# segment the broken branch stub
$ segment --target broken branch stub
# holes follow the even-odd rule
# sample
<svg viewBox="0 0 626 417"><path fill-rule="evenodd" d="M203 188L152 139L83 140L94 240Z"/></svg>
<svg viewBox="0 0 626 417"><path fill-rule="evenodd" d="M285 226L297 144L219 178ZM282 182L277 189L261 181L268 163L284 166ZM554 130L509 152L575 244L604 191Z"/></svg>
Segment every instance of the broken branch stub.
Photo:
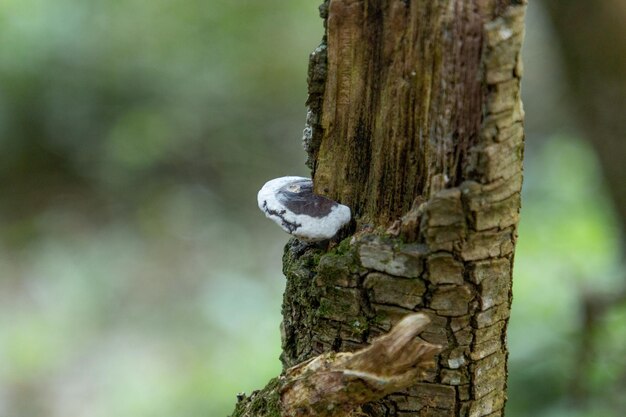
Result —
<svg viewBox="0 0 626 417"><path fill-rule="evenodd" d="M336 417L357 416L361 405L380 398L413 385L428 368L434 365L434 357L441 350L441 346L430 344L416 337L430 321L426 314L418 313L406 316L387 334L375 340L370 346L352 353L326 353L288 369L281 378L280 399L282 416L295 417Z"/></svg>

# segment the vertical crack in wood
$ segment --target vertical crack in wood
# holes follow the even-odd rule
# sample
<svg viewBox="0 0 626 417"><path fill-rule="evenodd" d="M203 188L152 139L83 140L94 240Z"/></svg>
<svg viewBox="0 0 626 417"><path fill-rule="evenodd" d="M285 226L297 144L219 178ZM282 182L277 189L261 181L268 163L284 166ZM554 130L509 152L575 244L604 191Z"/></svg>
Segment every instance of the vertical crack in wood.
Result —
<svg viewBox="0 0 626 417"><path fill-rule="evenodd" d="M523 112L518 89L522 71L520 59L525 5L515 1L476 0L468 2L457 0L417 1L332 0L324 4L328 14L323 88L314 85L319 141L311 153L316 191L352 207L358 219L358 233L328 250L309 247L293 241L286 247L284 261L287 288L283 305L283 363L287 368L332 350L358 351L386 332L407 313L420 311L432 320L421 335L425 341L443 346L436 368L415 379L413 386L363 407L364 415L397 417L420 416L501 416L506 398L506 328L510 311L512 266L520 204L523 146Z"/></svg>

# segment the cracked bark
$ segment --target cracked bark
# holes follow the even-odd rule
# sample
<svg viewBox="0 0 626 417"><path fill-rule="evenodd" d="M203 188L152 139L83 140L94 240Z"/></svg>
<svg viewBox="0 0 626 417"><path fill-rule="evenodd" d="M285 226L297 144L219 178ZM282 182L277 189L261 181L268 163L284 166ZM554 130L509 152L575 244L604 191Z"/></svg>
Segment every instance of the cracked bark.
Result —
<svg viewBox="0 0 626 417"><path fill-rule="evenodd" d="M283 363L286 369L332 351L350 352L366 347L410 313L421 312L431 319L420 336L428 343L443 346L435 367L415 377L409 387L359 407L360 416L501 416L506 398L506 328L510 310L512 269L522 181L523 117L519 91L521 72L520 55L525 5L518 1L486 0L444 0L382 1L330 0L320 7L327 34L310 58L308 112L304 138L316 191L352 208L355 221L340 243L321 248L293 240L286 246L283 261L287 284L283 305ZM258 406L250 413L250 399L242 401L234 416L290 415L284 409L269 406L281 401L279 379L255 395Z"/></svg>

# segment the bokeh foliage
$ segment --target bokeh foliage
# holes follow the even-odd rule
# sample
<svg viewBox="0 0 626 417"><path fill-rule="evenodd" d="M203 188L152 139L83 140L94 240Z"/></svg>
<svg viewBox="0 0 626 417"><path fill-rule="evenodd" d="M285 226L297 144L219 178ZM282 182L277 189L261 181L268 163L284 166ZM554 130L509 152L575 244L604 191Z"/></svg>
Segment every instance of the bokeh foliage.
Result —
<svg viewBox="0 0 626 417"><path fill-rule="evenodd" d="M7 0L0 3L0 185L4 197L0 201L0 415L13 417L50 416L220 416L232 411L236 392L257 389L278 372L280 301L283 284L279 261L285 237L256 211L255 192L266 179L281 175L306 173L300 139L304 121L307 57L322 36L321 22L311 2L162 0L71 1ZM611 416L624 405L626 310L613 311L595 336L596 360L581 374L577 369L581 295L592 290L610 291L623 276L616 225L593 152L583 140L553 124L563 118L563 106L545 107L555 71L534 69L545 65L546 43L530 40L525 91L529 126L524 199L514 283L515 296L510 333L510 416ZM575 378L585 377L588 400L575 405L567 395ZM539 15L531 12L528 33L546 32Z"/></svg>

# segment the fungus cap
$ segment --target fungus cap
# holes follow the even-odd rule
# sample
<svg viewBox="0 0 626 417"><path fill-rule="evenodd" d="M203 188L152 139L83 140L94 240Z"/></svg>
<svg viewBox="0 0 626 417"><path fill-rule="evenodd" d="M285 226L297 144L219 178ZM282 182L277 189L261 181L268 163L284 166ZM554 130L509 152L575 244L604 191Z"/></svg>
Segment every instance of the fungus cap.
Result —
<svg viewBox="0 0 626 417"><path fill-rule="evenodd" d="M276 223L286 232L304 241L320 241L334 237L341 228L351 220L350 208L327 198L313 193L313 182L309 178L294 176L287 176L274 179L266 182L257 195L258 206L265 215Z"/></svg>

